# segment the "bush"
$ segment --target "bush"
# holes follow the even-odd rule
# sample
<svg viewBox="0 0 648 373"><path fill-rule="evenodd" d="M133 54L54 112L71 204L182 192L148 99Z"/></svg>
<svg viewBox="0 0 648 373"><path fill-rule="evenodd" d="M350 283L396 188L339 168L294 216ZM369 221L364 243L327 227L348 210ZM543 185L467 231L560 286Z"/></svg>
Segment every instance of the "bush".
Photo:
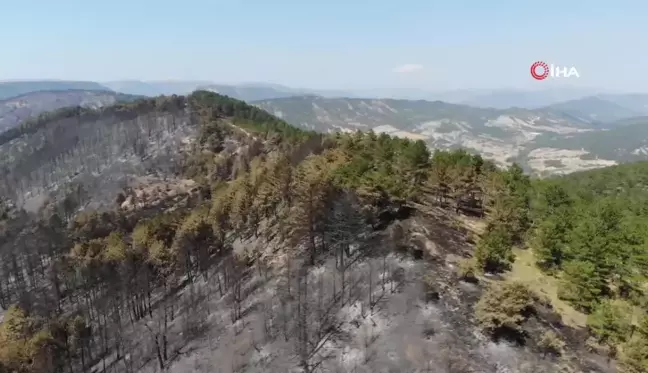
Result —
<svg viewBox="0 0 648 373"><path fill-rule="evenodd" d="M538 342L538 347L542 350L544 354L550 353L556 355L561 355L563 351L565 344L556 333L550 330L548 330L543 333Z"/></svg>
<svg viewBox="0 0 648 373"><path fill-rule="evenodd" d="M642 336L636 336L622 346L619 358L619 370L624 373L642 373L648 371L648 341Z"/></svg>
<svg viewBox="0 0 648 373"><path fill-rule="evenodd" d="M501 225L497 225L485 233L478 242L475 252L475 259L480 268L489 272L499 272L509 268L514 258L512 251L512 240L511 235L505 226Z"/></svg>
<svg viewBox="0 0 648 373"><path fill-rule="evenodd" d="M593 313L588 316L587 323L588 327L599 343L614 345L624 342L631 332L631 321L628 316L632 314L630 310L626 307L622 305L616 304L609 300L605 300L596 307Z"/></svg>
<svg viewBox="0 0 648 373"><path fill-rule="evenodd" d="M510 335L518 338L523 334L521 325L532 311L535 301L533 294L526 285L518 282L510 282L508 283L493 283L482 295L475 308L475 317L478 324L482 330L493 337Z"/></svg>
<svg viewBox="0 0 648 373"><path fill-rule="evenodd" d="M458 264L457 274L460 278L465 281L474 283L478 282L477 275L479 272L477 264L475 260L471 258L472 259L461 259Z"/></svg>
<svg viewBox="0 0 648 373"><path fill-rule="evenodd" d="M589 337L585 342L585 349L590 352L593 353L610 358L615 356L616 352L616 348L614 348L608 345L602 344L598 342L596 337Z"/></svg>
<svg viewBox="0 0 648 373"><path fill-rule="evenodd" d="M573 261L565 264L563 268L564 269L558 293L559 298L570 302L578 309L588 312L593 308L600 298L604 286L604 282L597 272L595 265L589 262L583 261Z"/></svg>

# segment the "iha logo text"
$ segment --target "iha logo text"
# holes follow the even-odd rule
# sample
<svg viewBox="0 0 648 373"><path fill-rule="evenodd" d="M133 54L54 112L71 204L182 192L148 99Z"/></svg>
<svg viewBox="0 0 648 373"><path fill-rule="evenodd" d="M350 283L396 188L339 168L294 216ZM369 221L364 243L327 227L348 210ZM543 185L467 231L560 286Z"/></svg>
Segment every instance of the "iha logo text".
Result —
<svg viewBox="0 0 648 373"><path fill-rule="evenodd" d="M552 64L548 64L542 61L536 61L531 65L530 72L532 77L537 80L543 80L549 77L554 78L569 78L574 77L579 78L580 76L577 69L574 67L560 66Z"/></svg>

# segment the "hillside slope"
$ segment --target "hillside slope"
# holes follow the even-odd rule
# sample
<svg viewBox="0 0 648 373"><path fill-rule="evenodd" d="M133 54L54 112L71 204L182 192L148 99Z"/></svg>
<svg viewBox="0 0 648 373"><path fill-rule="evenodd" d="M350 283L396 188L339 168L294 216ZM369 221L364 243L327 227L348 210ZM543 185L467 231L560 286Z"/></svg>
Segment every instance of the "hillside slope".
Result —
<svg viewBox="0 0 648 373"><path fill-rule="evenodd" d="M0 326L0 370L27 372L213 372L215 366L226 372L392 372L427 371L464 372L544 372L569 371L612 372L614 367L599 352L586 349L587 331L566 324L549 301L520 283L499 280L489 272L502 272L510 262L513 245L521 244L537 212L531 209L532 183L517 166L502 171L480 157L462 151L430 153L424 143L370 133L326 136L296 128L251 105L209 92L197 92L187 97L158 98L99 109L69 109L47 114L0 137L5 191L19 190L17 198L3 192L4 207L41 189L57 193L70 186L58 205L49 204L35 215L3 208L1 226L0 307L8 309ZM130 186L105 192L105 184L121 175L145 175L162 179L158 186L139 193ZM165 195L174 179L192 178L196 190L182 191L183 199ZM92 202L112 194L116 203L91 212ZM155 192L169 202L153 206L145 196Z"/></svg>
<svg viewBox="0 0 648 373"><path fill-rule="evenodd" d="M42 204L52 192L58 194L69 192L69 184L82 185L85 195L83 203L93 202L102 204L111 203L119 190L126 184L129 176L142 176L154 169L164 168L169 175L180 161L188 139L195 135L196 129L189 125L189 115L185 110L186 102L182 99L167 98L160 101L152 100L125 103L97 109L77 107L60 109L54 112L44 113L0 135L0 167L3 177L0 187L4 194L14 199L20 204L26 204L33 210ZM115 96L106 96L113 101Z"/></svg>
<svg viewBox="0 0 648 373"><path fill-rule="evenodd" d="M648 117L638 117L615 122L609 125L612 129L607 129L566 135L546 134L535 138L529 145L525 151L520 153L518 159L528 164L534 169L544 169L544 174L562 174L574 172L574 165L569 163L575 159L588 160L595 166L608 165L645 160L648 159Z"/></svg>
<svg viewBox="0 0 648 373"><path fill-rule="evenodd" d="M96 108L114 104L118 102L126 102L135 100L138 97L106 91L92 90L94 91L82 90L56 90L54 91L42 91L32 92L0 101L0 133L9 129L17 125L28 118L39 115L44 112L51 111L61 108L79 106L91 108Z"/></svg>
<svg viewBox="0 0 648 373"><path fill-rule="evenodd" d="M614 103L620 106L627 108L636 112L642 113L642 115L648 115L648 94L644 93L633 93L629 94L605 94L598 96L606 100Z"/></svg>

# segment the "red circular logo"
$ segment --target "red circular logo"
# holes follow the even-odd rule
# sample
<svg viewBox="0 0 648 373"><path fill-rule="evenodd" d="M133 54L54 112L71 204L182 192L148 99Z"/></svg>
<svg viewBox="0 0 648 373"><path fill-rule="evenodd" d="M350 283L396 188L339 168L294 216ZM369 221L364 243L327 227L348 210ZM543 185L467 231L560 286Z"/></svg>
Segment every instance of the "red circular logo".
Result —
<svg viewBox="0 0 648 373"><path fill-rule="evenodd" d="M548 65L544 62L540 61L536 61L531 65L530 72L532 77L537 80L543 80L548 77L549 73L549 69ZM542 68L542 73L538 73L538 68Z"/></svg>

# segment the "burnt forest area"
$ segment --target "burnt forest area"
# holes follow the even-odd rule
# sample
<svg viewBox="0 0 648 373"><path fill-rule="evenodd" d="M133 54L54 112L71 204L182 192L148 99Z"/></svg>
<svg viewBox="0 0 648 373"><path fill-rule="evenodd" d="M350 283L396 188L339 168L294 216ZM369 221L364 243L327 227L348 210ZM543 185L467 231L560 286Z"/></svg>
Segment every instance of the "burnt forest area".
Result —
<svg viewBox="0 0 648 373"><path fill-rule="evenodd" d="M0 232L0 372L52 373L113 372L446 372L645 372L648 366L648 319L639 310L646 304L646 222L645 164L633 164L546 180L532 180L516 165L503 169L477 155L462 150L430 152L425 143L373 133L319 134L294 127L258 108L219 94L199 91L190 95L145 99L98 109L69 108L43 114L1 135Z"/></svg>

